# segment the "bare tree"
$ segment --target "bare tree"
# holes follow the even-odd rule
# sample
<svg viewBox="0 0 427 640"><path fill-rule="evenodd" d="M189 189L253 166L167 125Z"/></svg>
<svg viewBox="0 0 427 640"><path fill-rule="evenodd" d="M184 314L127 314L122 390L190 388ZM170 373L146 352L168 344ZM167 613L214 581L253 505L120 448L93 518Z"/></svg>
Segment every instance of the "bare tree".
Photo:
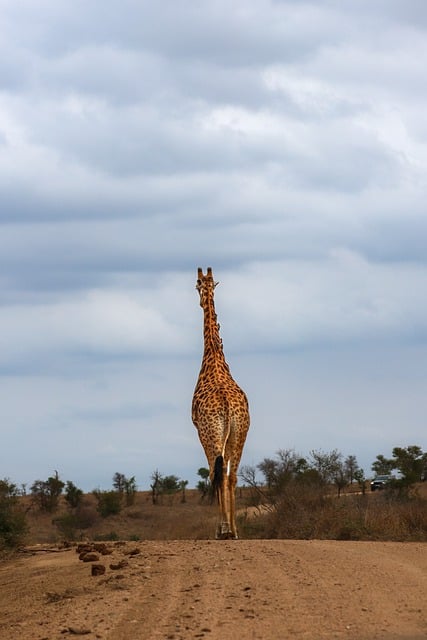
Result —
<svg viewBox="0 0 427 640"><path fill-rule="evenodd" d="M152 473L151 477L152 483L151 481L150 487L152 491L152 505L158 504L159 495L160 495L162 487L162 481L163 477L157 469Z"/></svg>

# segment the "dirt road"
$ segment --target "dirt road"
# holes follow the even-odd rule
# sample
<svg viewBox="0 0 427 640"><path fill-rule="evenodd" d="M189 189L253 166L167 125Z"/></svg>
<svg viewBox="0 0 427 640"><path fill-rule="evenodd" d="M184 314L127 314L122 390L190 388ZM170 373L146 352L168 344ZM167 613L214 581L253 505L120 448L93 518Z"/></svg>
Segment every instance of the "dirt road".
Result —
<svg viewBox="0 0 427 640"><path fill-rule="evenodd" d="M196 638L234 640L259 640L339 638L350 640L398 639L419 640L427 638L427 544L318 541L173 541L167 542L109 543L110 555L102 555L99 560L106 568L105 575L91 577L91 564L79 560L74 548L67 551L26 554L17 560L0 566L0 640L53 640L70 637L109 640L167 639L172 640Z"/></svg>

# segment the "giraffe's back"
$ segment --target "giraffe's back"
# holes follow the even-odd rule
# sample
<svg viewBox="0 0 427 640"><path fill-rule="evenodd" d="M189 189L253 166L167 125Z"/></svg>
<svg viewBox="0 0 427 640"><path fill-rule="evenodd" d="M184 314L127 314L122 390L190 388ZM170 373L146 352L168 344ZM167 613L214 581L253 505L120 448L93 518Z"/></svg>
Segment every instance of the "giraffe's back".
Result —
<svg viewBox="0 0 427 640"><path fill-rule="evenodd" d="M224 455L233 460L233 466L238 466L250 421L249 416L249 408L246 395L233 379L233 385L224 386L220 385L202 384L196 388L193 400L192 414L193 422L198 430L200 440L210 463L214 460L217 455Z"/></svg>

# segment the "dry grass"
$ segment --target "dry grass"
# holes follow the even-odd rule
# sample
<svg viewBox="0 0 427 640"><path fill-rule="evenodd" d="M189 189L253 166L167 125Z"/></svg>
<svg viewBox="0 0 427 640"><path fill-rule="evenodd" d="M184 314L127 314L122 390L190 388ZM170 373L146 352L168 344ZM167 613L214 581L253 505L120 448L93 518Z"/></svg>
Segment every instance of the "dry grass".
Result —
<svg viewBox="0 0 427 640"><path fill-rule="evenodd" d="M409 495L402 495L389 491L370 493L365 495L348 493L338 498L315 488L294 485L289 487L277 500L272 510L263 513L257 518L245 518L240 529L245 532L246 537L306 539L372 540L415 541L427 541L427 487L419 486L418 491L414 491Z"/></svg>
<svg viewBox="0 0 427 640"><path fill-rule="evenodd" d="M166 496L162 504L152 505L150 492L138 492L133 506L124 507L120 513L103 518L99 515L95 498L90 494L84 496L82 505L77 511L68 509L65 501L61 501L59 509L53 515L32 508L26 513L29 527L27 542L33 544L49 542L53 543L64 539L73 540L95 539L150 540L187 539L212 539L215 529L217 509L215 505L200 502L200 492L188 490L186 503L182 503L180 495Z"/></svg>
<svg viewBox="0 0 427 640"><path fill-rule="evenodd" d="M238 526L241 537L265 539L269 538L367 540L427 541L427 482L419 485L416 492L406 498L384 492L368 493L364 496L348 492L338 499L335 495L325 495L316 489L305 487L295 487L283 494L272 508L253 508L254 497L249 489L237 489ZM180 494L164 498L164 504L152 505L150 492L138 492L134 505L122 509L119 514L102 518L96 510L96 501L93 495L85 495L82 507L77 512L70 512L64 500L60 504L58 511L53 514L44 513L32 508L27 511L28 534L25 541L29 544L44 543L55 543L65 539L72 540L106 540L110 539L133 540L210 539L214 538L217 515L217 506L200 502L200 494L195 490L188 490L186 503L182 503ZM21 499L28 509L30 501L27 497Z"/></svg>

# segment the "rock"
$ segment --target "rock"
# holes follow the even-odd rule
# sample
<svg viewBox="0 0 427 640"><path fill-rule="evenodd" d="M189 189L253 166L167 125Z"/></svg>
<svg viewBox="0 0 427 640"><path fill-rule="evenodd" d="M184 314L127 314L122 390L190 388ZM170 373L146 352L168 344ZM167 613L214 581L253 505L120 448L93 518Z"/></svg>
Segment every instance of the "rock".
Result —
<svg viewBox="0 0 427 640"><path fill-rule="evenodd" d="M83 561L84 562L95 562L99 560L99 556L97 553L91 552L84 552L80 554L79 559Z"/></svg>
<svg viewBox="0 0 427 640"><path fill-rule="evenodd" d="M105 574L106 569L105 565L101 564L93 563L91 569L91 575L94 576L99 576Z"/></svg>
<svg viewBox="0 0 427 640"><path fill-rule="evenodd" d="M112 554L112 549L108 548L108 546L104 543L94 543L93 545L93 549L102 555L108 555Z"/></svg>
<svg viewBox="0 0 427 640"><path fill-rule="evenodd" d="M90 552L94 550L93 545L89 543L81 543L77 545L76 549L76 553L80 554L84 552Z"/></svg>
<svg viewBox="0 0 427 640"><path fill-rule="evenodd" d="M86 628L80 628L72 627L68 627L68 631L70 634L77 635L89 635L91 632L91 630Z"/></svg>
<svg viewBox="0 0 427 640"><path fill-rule="evenodd" d="M118 570L122 569L127 566L128 566L129 562L123 559L117 563L113 564L110 564L110 569L114 570Z"/></svg>
<svg viewBox="0 0 427 640"><path fill-rule="evenodd" d="M139 548L135 548L131 550L126 552L126 555L133 556L140 554L141 552Z"/></svg>

